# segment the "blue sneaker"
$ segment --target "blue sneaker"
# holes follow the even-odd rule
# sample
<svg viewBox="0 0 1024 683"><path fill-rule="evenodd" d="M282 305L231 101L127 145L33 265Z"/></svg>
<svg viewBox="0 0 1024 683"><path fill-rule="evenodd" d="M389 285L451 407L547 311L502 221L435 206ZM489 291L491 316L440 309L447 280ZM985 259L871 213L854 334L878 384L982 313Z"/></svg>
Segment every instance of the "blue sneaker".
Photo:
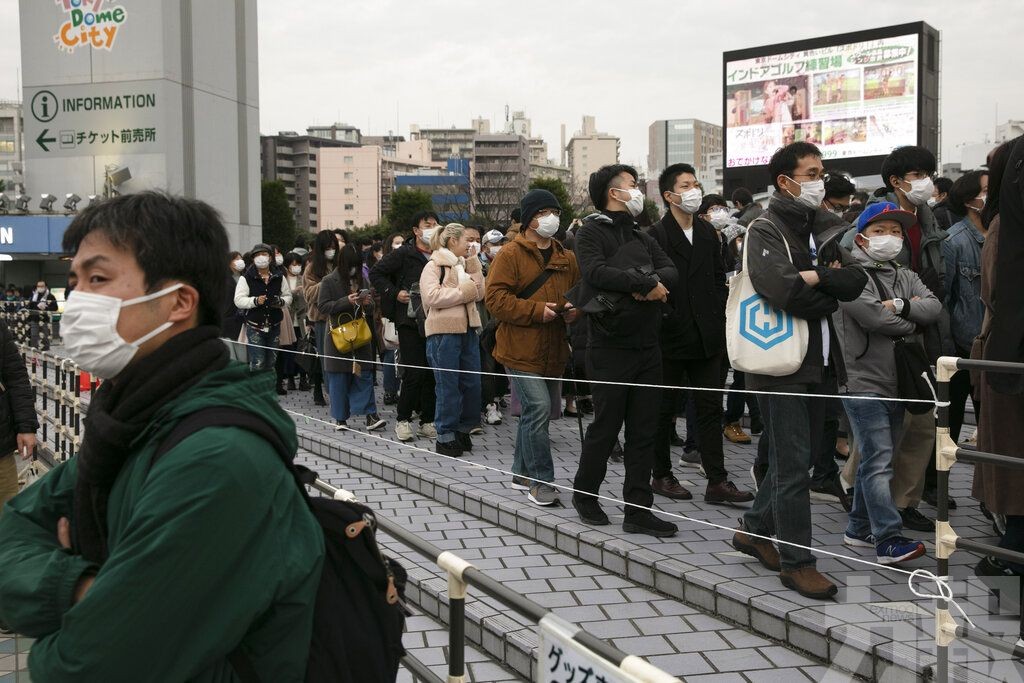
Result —
<svg viewBox="0 0 1024 683"><path fill-rule="evenodd" d="M923 543L903 537L895 536L876 545L877 562L881 564L895 564L922 556L925 552L925 547Z"/></svg>
<svg viewBox="0 0 1024 683"><path fill-rule="evenodd" d="M873 535L869 533L864 535L855 534L848 531L844 534L843 540L844 544L852 547L875 548L876 546Z"/></svg>

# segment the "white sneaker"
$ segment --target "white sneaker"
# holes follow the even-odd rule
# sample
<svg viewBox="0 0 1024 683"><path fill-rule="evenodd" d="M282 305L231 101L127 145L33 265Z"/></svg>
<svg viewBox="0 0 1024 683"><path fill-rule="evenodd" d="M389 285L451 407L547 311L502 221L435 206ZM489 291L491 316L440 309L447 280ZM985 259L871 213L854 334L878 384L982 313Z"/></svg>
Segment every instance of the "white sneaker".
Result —
<svg viewBox="0 0 1024 683"><path fill-rule="evenodd" d="M418 435L423 437L432 439L436 439L437 433L434 423L423 423L419 425Z"/></svg>
<svg viewBox="0 0 1024 683"><path fill-rule="evenodd" d="M398 440L405 442L413 440L415 437L411 424L407 421L399 421L396 425L395 432Z"/></svg>
<svg viewBox="0 0 1024 683"><path fill-rule="evenodd" d="M485 417L486 423L490 425L497 425L502 423L502 414L495 403L490 403L486 406Z"/></svg>

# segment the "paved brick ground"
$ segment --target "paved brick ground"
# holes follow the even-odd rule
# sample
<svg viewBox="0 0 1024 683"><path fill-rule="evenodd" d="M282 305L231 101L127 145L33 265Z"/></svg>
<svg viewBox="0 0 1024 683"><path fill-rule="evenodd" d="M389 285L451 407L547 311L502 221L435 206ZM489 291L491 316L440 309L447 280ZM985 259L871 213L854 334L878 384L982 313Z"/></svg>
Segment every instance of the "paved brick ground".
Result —
<svg viewBox="0 0 1024 683"><path fill-rule="evenodd" d="M932 601L915 598L906 585L906 575L853 562L849 556L872 560L874 554L841 545L846 515L838 504L813 503L814 544L844 557L822 557L817 565L841 586L835 602L810 601L782 587L776 577L730 547L731 532L700 524L701 520L732 527L742 510L702 502L703 477L693 468L678 468L677 475L696 493L694 501L679 502L656 498L656 509L686 516L691 521L675 520L681 532L669 540L629 534L621 531L622 510L605 504L614 525L596 529L581 524L571 508L537 509L507 484L509 476L477 467L474 462L507 470L511 466L515 419L508 419L474 440L476 447L466 464L355 432L337 432L319 421L296 418L305 448L450 504L472 516L490 521L644 586L718 615L742 627L789 644L816 658L868 678L909 680L930 674L935 661ZM989 590L973 577L974 556L958 551L951 560L952 585L962 605L978 626L1012 643L1017 633L1017 609L1001 613ZM969 496L972 472L968 465L957 465L951 477L951 492L962 504L952 515L952 526L963 536L992 542L991 528ZM951 649L951 662L968 670L972 679L1020 680L1024 670L1000 654L958 645ZM579 444L576 420L562 419L551 424L557 484L569 486L575 473ZM726 443L727 467L738 485L750 487L749 471L757 441L748 447ZM594 605L631 604L632 598L614 588L591 587L591 594L580 597ZM314 407L308 394L293 394L282 400L287 409L329 421L327 409ZM612 463L602 494L619 498L623 470ZM932 540L923 537L930 553L905 567L935 570ZM661 656L667 647L638 633L636 644L656 643L648 654ZM394 412L378 403L389 424L382 436L393 440ZM532 581L511 571L509 581ZM412 445L429 449L430 442L421 438ZM494 541L484 538L474 547L489 547Z"/></svg>
<svg viewBox="0 0 1024 683"><path fill-rule="evenodd" d="M372 475L303 452L301 462L320 472L321 478L335 486L347 488L387 518L444 550L453 551L492 577L631 654L636 654L684 680L788 681L821 680L830 671L808 657L616 575L541 544ZM534 679L534 650L537 641L535 624L471 588L467 609L470 621L482 627L468 629L470 638L482 643L491 655L517 668L520 675ZM387 552L400 558L411 574L410 599L420 605L435 605L444 616L445 576L430 561L383 534L380 539ZM405 641L411 653L431 665L444 660L447 635L428 632L425 645L415 633ZM499 676L499 665L481 662L477 665ZM849 680L851 676L834 669L829 680ZM414 617L409 623L415 630L425 617ZM435 670L442 675L445 667L438 665ZM503 680L480 677L474 680Z"/></svg>

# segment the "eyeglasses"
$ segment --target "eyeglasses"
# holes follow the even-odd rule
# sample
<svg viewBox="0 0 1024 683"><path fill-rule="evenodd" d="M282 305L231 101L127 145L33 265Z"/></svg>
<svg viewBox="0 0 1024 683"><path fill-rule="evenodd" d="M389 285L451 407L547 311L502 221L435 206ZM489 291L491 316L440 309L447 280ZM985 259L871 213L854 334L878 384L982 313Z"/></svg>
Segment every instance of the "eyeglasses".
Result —
<svg viewBox="0 0 1024 683"><path fill-rule="evenodd" d="M538 212L534 215L539 218L544 216L551 215L560 216L560 210L554 209L543 209Z"/></svg>
<svg viewBox="0 0 1024 683"><path fill-rule="evenodd" d="M825 172L820 174L816 169L808 173L800 174L793 173L791 177L795 179L798 177L806 177L812 180L816 180L820 179L827 182L831 177L829 173Z"/></svg>

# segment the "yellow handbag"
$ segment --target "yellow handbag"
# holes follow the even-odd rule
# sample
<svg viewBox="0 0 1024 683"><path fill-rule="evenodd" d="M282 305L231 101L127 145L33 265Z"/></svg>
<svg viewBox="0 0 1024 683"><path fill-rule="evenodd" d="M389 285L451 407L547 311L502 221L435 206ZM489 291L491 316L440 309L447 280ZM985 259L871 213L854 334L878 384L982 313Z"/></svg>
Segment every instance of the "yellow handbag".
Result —
<svg viewBox="0 0 1024 683"><path fill-rule="evenodd" d="M362 314L361 309L357 307L355 316L346 313L338 316L337 323L330 326L330 331L332 342L339 353L348 354L370 343L372 339L372 331L368 322Z"/></svg>

